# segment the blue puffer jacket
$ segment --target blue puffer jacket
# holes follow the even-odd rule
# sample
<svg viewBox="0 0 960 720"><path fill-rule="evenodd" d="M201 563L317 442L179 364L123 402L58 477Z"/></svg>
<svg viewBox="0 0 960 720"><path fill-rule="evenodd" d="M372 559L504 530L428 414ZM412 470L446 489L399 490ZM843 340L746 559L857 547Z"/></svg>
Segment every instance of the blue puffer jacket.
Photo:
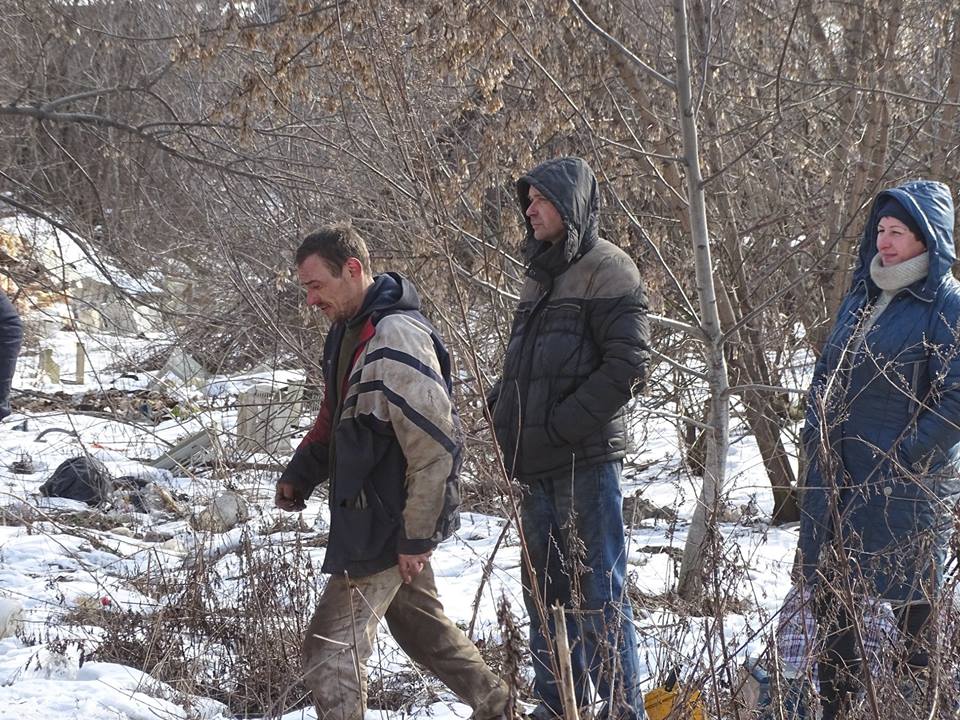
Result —
<svg viewBox="0 0 960 720"><path fill-rule="evenodd" d="M802 438L810 461L803 497L799 547L805 579L814 581L822 550L839 537L851 567L866 582L866 591L896 602L919 601L941 585L954 504L960 488L960 332L960 285L949 272L956 259L953 240L954 208L949 188L937 182L919 181L879 193L873 205L862 241L852 287L841 306L832 332L817 363L807 403L807 419ZM850 340L864 313L881 292L870 278L869 265L876 252L877 208L890 195L909 211L923 232L929 255L928 276L896 294L855 353L849 352Z"/></svg>

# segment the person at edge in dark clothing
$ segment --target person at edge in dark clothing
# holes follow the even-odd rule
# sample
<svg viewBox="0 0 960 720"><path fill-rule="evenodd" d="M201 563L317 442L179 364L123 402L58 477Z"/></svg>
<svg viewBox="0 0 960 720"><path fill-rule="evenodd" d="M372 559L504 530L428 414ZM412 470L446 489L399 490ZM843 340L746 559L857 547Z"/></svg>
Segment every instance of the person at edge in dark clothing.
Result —
<svg viewBox="0 0 960 720"><path fill-rule="evenodd" d="M275 503L284 510L298 511L318 484L328 482L330 530L322 571L331 575L320 598L303 643L304 680L313 697L319 720L362 720L366 704L366 662L371 655L378 625L384 618L395 640L412 659L428 668L473 709L475 720L501 719L509 697L506 686L492 673L469 638L446 617L439 599L430 560L433 549L457 528L462 438L458 416L451 400L451 359L436 332L420 311L419 296L409 280L393 272L373 276L366 243L349 224L323 228L305 238L296 253L296 265L307 303L323 312L332 324L323 349L324 397L317 421L302 441L277 484Z"/></svg>
<svg viewBox="0 0 960 720"><path fill-rule="evenodd" d="M598 716L618 720L645 718L640 684L638 651L631 606L625 592L626 552L620 480L627 444L624 407L642 387L648 360L649 332L645 294L637 267L629 255L598 235L599 189L593 172L582 158L562 157L542 163L517 181L518 200L525 217L528 266L504 360L503 374L488 396L495 432L505 465L522 489L520 506L523 535L533 575L523 562L523 591L529 617L537 706L530 717L545 720L563 716L551 640L555 631L549 618L544 628L539 607L548 609L559 601L569 610L567 626L577 701L582 707L602 703ZM596 700L589 695L591 682L597 693Z"/></svg>
<svg viewBox="0 0 960 720"><path fill-rule="evenodd" d="M840 306L833 329L816 364L807 402L802 440L809 463L802 495L797 578L793 603L809 614L817 642L808 652L816 661L817 677L794 679L787 701L788 718L815 718L813 680L819 679L822 720L844 719L863 696L867 673L875 673L873 685L898 685L897 696L883 702L891 717L928 717L930 694L923 692L936 641L936 617L942 614L945 561L960 484L960 285L950 271L956 260L953 235L954 206L949 188L939 182L915 181L879 193L870 210L851 287ZM870 630L890 618L883 642L871 642ZM897 709L895 703L905 701L914 707Z"/></svg>
<svg viewBox="0 0 960 720"><path fill-rule="evenodd" d="M0 421L11 413L10 402L11 385L17 361L22 340L22 324L18 313L6 294L0 291Z"/></svg>

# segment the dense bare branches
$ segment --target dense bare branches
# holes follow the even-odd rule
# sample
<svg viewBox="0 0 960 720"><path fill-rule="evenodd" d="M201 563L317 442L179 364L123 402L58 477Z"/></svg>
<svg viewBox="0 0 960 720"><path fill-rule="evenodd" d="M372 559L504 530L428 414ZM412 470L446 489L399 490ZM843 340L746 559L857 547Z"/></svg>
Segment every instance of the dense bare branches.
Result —
<svg viewBox="0 0 960 720"><path fill-rule="evenodd" d="M314 357L312 337L301 333L286 260L297 237L319 222L350 216L370 240L376 261L408 272L430 290L429 311L464 347L461 357L477 357L462 390L478 394L497 368L508 316L522 271L512 178L546 155L572 153L587 156L604 185L603 233L634 253L643 267L658 314L699 329L679 126L672 87L675 59L670 4L656 1L552 0L531 6L496 0L469 3L319 2L272 0L248 4L97 2L70 5L37 0L10 0L0 11L5 48L0 75L0 151L10 160L0 172L0 202L46 214L96 244L96 250L137 275L153 268L191 283L193 308L165 308L208 362L249 362L265 344L276 355ZM861 208L876 189L920 173L951 181L948 159L957 145L957 16L951 9L923 0L887 4L772 0L761 4L689 3L695 121L700 132L707 220L713 236L718 308L735 404L761 445L782 520L793 516L789 492L796 479L782 430L796 414L796 398L770 388L797 388L803 381L792 366L799 350L817 349L853 260L848 249L863 221ZM655 384L647 404L702 422L702 399ZM662 354L684 366L699 354L699 340L677 336L674 325L660 329ZM470 296L470 316L451 309L458 286Z"/></svg>

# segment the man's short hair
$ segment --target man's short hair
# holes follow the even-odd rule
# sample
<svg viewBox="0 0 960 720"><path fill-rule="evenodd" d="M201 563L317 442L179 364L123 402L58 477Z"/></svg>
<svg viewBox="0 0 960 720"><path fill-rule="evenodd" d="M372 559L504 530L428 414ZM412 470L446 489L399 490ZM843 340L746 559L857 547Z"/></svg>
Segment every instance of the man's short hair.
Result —
<svg viewBox="0 0 960 720"><path fill-rule="evenodd" d="M316 255L325 262L333 275L339 277L345 262L352 257L358 259L367 273L371 272L370 256L366 243L350 223L340 223L323 227L307 235L302 241L295 254L295 261L298 268L310 255Z"/></svg>

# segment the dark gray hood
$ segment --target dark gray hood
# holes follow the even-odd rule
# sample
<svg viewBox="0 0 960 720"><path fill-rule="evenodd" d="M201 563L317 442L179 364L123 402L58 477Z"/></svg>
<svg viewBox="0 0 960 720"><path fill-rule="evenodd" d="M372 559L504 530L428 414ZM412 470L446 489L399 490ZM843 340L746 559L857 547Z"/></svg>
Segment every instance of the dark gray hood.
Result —
<svg viewBox="0 0 960 720"><path fill-rule="evenodd" d="M521 209L524 214L527 229L525 251L530 264L528 274L540 280L559 275L594 245L598 237L598 220L599 202L597 182L594 173L583 159L576 157L562 157L549 160L537 166L517 181L517 190ZM554 244L538 241L534 238L533 229L525 213L530 203L528 196L530 186L534 187L546 197L559 212L567 229L567 235L564 242Z"/></svg>

